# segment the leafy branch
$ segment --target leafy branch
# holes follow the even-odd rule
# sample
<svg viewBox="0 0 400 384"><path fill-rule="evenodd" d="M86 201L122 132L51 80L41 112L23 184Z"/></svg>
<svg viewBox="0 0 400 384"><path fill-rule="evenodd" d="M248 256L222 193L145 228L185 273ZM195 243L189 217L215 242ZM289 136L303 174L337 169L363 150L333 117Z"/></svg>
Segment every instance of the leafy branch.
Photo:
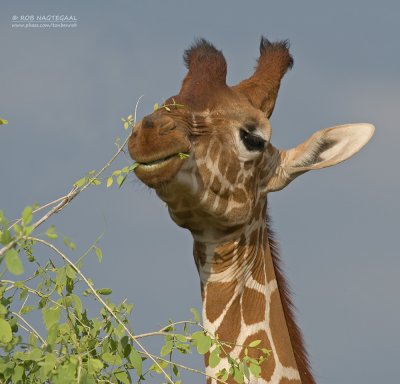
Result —
<svg viewBox="0 0 400 384"><path fill-rule="evenodd" d="M75 252L76 245L66 235L60 238L54 226L50 226L41 237L34 232L54 215L59 213L90 186L102 184L101 178L124 149L129 139L129 135L121 144L117 141L117 151L98 171L91 171L83 178L77 181L67 194L40 206L36 205L24 207L20 218L9 222L0 210L0 266L6 266L0 274L0 349L4 351L0 356L0 383L18 383L49 382L57 384L72 383L130 383L134 380L139 383L156 374L162 375L168 383L180 384L180 369L212 378L220 384L232 376L237 383L242 383L252 375L258 377L260 371L259 367L268 351L260 349L256 341L245 347L245 357L240 361L231 357L224 349L229 344L208 333L200 324L200 318L196 310L192 309L193 320L170 322L156 331L136 335L129 324L133 306L125 300L118 304L112 303L108 297L113 291L109 288L96 288L94 282L81 271L87 256L94 253L100 263L104 255L99 245L102 234L76 261L66 252ZM221 369L215 377L180 363L173 357L175 353L188 355L194 350L203 355L209 352L209 364L216 368L223 358L228 359L229 369ZM121 187L127 177L139 164L135 164L113 171L107 178L107 188L115 182ZM147 338L164 337L164 342L158 354L151 352L144 344ZM27 273L24 265L27 261L33 266L34 272L19 281L4 277L5 273L19 276ZM124 129L135 128L138 103L133 114L123 119ZM256 360L247 354L248 348L262 350L263 355ZM167 112L183 106L173 100L172 104L161 105ZM42 261L46 251L58 257ZM92 312L94 303L98 313L91 317L88 312ZM179 157L184 161L189 154L179 153ZM42 318L42 325L37 325L37 317ZM41 211L46 212L34 220ZM61 246L54 244L62 239ZM67 251L62 250L60 246L66 247Z"/></svg>

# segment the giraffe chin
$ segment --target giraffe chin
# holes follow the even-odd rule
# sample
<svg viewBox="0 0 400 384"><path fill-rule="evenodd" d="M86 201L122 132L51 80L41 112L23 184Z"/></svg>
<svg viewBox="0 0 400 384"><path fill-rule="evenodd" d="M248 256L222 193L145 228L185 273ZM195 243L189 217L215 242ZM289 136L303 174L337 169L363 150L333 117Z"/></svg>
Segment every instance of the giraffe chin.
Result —
<svg viewBox="0 0 400 384"><path fill-rule="evenodd" d="M143 183L152 188L156 188L161 185L167 183L172 180L183 164L184 160L180 159L178 155L174 155L164 159L155 161L150 163L141 163L136 167L134 171L136 175Z"/></svg>

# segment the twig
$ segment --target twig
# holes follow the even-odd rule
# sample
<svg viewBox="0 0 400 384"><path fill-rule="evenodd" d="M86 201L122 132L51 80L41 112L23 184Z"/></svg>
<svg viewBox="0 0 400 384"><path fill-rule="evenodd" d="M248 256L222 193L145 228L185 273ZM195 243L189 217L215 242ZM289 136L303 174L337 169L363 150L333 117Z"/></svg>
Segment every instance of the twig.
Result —
<svg viewBox="0 0 400 384"><path fill-rule="evenodd" d="M178 363L167 360L155 355L149 354L149 356L151 356L155 359L165 362L171 365L174 365L178 367L186 370L190 372L194 372L195 373L200 374L208 378L209 378L213 379L217 381L217 383L225 383L219 379L204 372Z"/></svg>
<svg viewBox="0 0 400 384"><path fill-rule="evenodd" d="M108 168L123 149L127 143L129 139L130 135L129 134L123 143L118 149L117 151L105 165L96 173L94 177L89 178L88 182L80 188L76 186L73 187L68 194L64 196L46 204L40 207L33 211L33 213L37 212L58 202L58 204L50 210L43 216L38 220L31 226L31 233L39 226L50 218L54 214L59 212L73 200L79 193L84 191L91 184L94 179L96 179ZM10 249L14 247L24 236L18 236L7 245L0 249L0 258ZM133 124L131 124L133 130L136 123L137 115L137 111L140 100L143 96L142 94L137 101L135 107ZM9 228L10 229L16 224L20 222L23 218L20 218L13 223Z"/></svg>
<svg viewBox="0 0 400 384"><path fill-rule="evenodd" d="M101 297L96 291L93 286L76 265L63 253L56 247L52 244L44 240L33 237L27 236L23 239L34 241L45 245L50 248L55 252L66 262L70 265L86 284L94 296L103 306L110 314L123 328L128 335L142 350L157 366L163 373L166 379L172 384L174 384L172 379L168 374L151 355L146 349L136 338L125 324L118 317L109 306Z"/></svg>
<svg viewBox="0 0 400 384"><path fill-rule="evenodd" d="M20 315L16 312L11 312L14 316L18 317L31 331L39 338L44 346L47 346L47 344L46 342L41 336L36 329L32 326Z"/></svg>
<svg viewBox="0 0 400 384"><path fill-rule="evenodd" d="M42 210L59 202L63 200L68 196L66 195L43 205L39 207L32 211L32 214L34 214ZM22 220L22 218L20 218L16 220L8 227L8 231L9 230L17 224L19 224Z"/></svg>
<svg viewBox="0 0 400 384"><path fill-rule="evenodd" d="M68 194L64 196L64 197L61 201L38 220L31 226L32 231L42 224L44 222L49 219L52 215L60 211L81 192L78 187L74 186ZM22 236L18 236L7 245L0 249L0 257L4 255L7 251L16 245L25 235L20 235Z"/></svg>

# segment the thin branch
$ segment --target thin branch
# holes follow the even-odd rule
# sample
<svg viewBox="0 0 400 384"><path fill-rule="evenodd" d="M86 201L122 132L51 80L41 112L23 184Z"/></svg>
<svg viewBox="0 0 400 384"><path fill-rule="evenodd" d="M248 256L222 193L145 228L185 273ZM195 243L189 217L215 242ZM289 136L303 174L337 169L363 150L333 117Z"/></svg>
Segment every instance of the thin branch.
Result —
<svg viewBox="0 0 400 384"><path fill-rule="evenodd" d="M159 330L161 332L167 329L172 326L173 327L179 325L185 324L189 324L198 326L202 328L201 324L197 322L189 320L185 321L185 320L182 321L172 322L167 325L163 327Z"/></svg>
<svg viewBox="0 0 400 384"><path fill-rule="evenodd" d="M46 204L38 208L33 212L37 212L58 202L58 204L50 210L43 216L38 220L31 226L31 232L50 218L54 214L59 212L69 204L79 193L84 191L87 187L91 185L93 180L98 178L112 163L115 159L123 150L129 139L130 135L129 134L123 143L118 149L117 151L105 165L96 173L94 177L90 177L87 183L80 188L76 186L73 187L68 194L51 202ZM10 249L14 247L24 236L18 236L7 245L0 249L0 258ZM131 123L132 131L136 123L137 115L137 110L139 102L143 95L138 98L135 108L134 117L133 123ZM11 225L9 229L22 220L23 219L19 219Z"/></svg>
<svg viewBox="0 0 400 384"><path fill-rule="evenodd" d="M61 304L50 297L52 293L50 294L45 294L30 287L26 286L24 286L24 290L25 289L30 293L34 294L39 297L47 299L50 302L57 307L61 309L62 309L66 308ZM7 287L5 291L16 288L15 285L16 282L9 280L0 280L1 285L5 283L10 285L11 286ZM68 314L76 319L75 320L80 324L80 325L90 331L90 327L82 322L75 314L71 313Z"/></svg>
<svg viewBox="0 0 400 384"><path fill-rule="evenodd" d="M41 243L52 249L55 252L68 264L70 265L86 284L94 296L103 306L110 314L123 328L128 335L157 366L163 373L166 379L172 384L173 384L173 380L171 378L168 374L151 355L146 349L136 338L125 324L118 317L109 306L101 297L96 291L93 286L80 270L68 257L52 244L44 240L37 238L28 236L23 238L27 240L32 240L36 242Z"/></svg>
<svg viewBox="0 0 400 384"><path fill-rule="evenodd" d="M170 365L174 365L185 370L205 376L205 377L213 379L217 381L217 383L226 383L214 376L209 375L206 373L202 371L189 367L186 366L172 361L164 359L158 356L150 354L149 356L151 356L155 359L168 363Z"/></svg>
<svg viewBox="0 0 400 384"><path fill-rule="evenodd" d="M43 205L39 207L32 211L32 214L34 214L42 210L59 202L63 200L68 196L66 195ZM9 230L17 224L20 224L18 223L22 222L22 218L20 218L16 220L8 227L8 231Z"/></svg>
<svg viewBox="0 0 400 384"><path fill-rule="evenodd" d="M38 331L25 320L21 315L16 312L11 312L14 316L18 317L31 331L39 338L44 346L48 346L47 345L46 341L42 338Z"/></svg>
<svg viewBox="0 0 400 384"><path fill-rule="evenodd" d="M61 201L38 220L31 226L32 231L50 218L54 214L59 212L71 201L78 195L80 191L78 187L74 186L71 190ZM24 236L22 235L17 237L7 245L0 249L0 257L17 244Z"/></svg>

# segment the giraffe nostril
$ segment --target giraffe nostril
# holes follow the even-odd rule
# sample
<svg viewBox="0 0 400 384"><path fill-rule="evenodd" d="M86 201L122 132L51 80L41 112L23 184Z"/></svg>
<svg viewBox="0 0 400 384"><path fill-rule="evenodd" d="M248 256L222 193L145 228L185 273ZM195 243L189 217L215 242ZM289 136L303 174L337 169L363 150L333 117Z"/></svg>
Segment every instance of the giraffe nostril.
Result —
<svg viewBox="0 0 400 384"><path fill-rule="evenodd" d="M143 118L142 123L142 127L145 128L154 128L154 122L152 118L148 116L147 116Z"/></svg>

